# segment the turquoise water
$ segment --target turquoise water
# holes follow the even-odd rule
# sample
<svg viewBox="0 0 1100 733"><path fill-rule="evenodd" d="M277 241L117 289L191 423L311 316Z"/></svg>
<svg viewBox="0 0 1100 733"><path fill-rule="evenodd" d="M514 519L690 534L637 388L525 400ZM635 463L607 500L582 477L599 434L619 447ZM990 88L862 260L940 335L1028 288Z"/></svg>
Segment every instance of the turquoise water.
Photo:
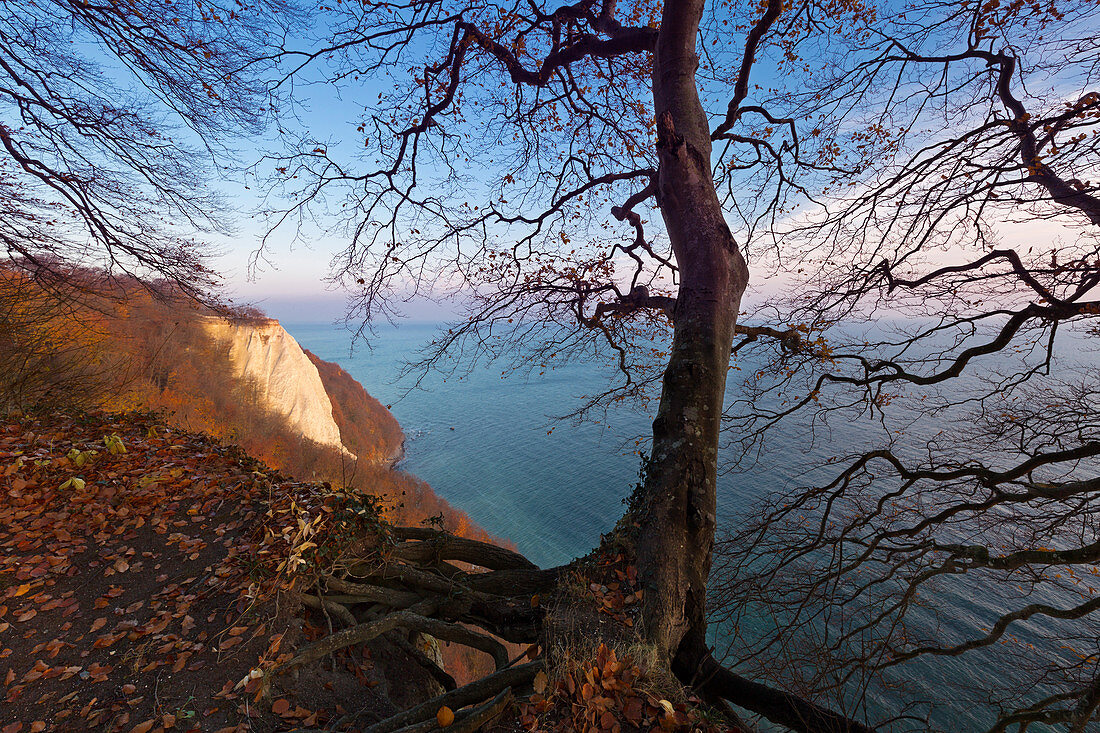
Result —
<svg viewBox="0 0 1100 733"><path fill-rule="evenodd" d="M440 495L465 511L487 531L515 542L519 550L543 567L564 563L590 550L623 513L622 501L635 486L640 462L635 439L642 438L641 448L647 448L651 417L627 407L612 408L601 422L574 423L553 419L579 407L580 397L605 387L606 375L588 363L573 363L527 379L517 376L501 377L504 366L489 364L460 377L429 374L418 389L410 390L410 382L397 380L403 364L438 331L438 324L412 323L381 327L368 346L359 343L352 349L347 332L328 323L283 323L300 343L324 359L339 363L396 416L406 435L406 456L400 467L426 481ZM779 435L775 444L783 453L783 460L758 464L753 471L719 478L719 512L732 513L764 487L775 487L796 479L809 461L798 454L819 455L824 445L811 449ZM875 426L846 424L840 436L846 450L869 437Z"/></svg>
<svg viewBox="0 0 1100 733"><path fill-rule="evenodd" d="M493 534L513 541L519 550L543 567L563 563L590 550L623 512L622 502L635 485L640 460L633 439L648 436L650 417L623 407L611 410L602 424L553 421L554 417L576 409L579 395L596 391L604 382L590 364L573 364L527 379L501 376L502 365L481 366L461 378L429 375L417 391L397 380L402 364L436 333L436 325L408 323L380 328L369 349L361 344L351 351L347 332L328 324L283 322L285 327L305 346L324 359L337 362L393 412L406 433L406 457L400 467L424 479L441 496L468 513L474 521ZM756 495L799 478L798 472L832 446L846 453L873 438L875 426L846 423L835 428L814 448L780 432L770 447L780 460L761 461L752 472L722 476L719 487L719 515L735 515ZM902 683L914 697L937 701L936 724L942 730L985 730L991 722L987 710L967 704L959 688L997 679L999 671L984 664L978 655L945 660L934 665L906 666ZM998 610L997 599L948 594L940 608L971 629L980 618ZM893 706L885 699L872 699L868 717L874 719Z"/></svg>
<svg viewBox="0 0 1100 733"><path fill-rule="evenodd" d="M339 363L394 414L406 434L406 457L400 467L430 483L435 492L466 512L491 534L512 540L522 552L543 567L564 563L592 548L623 512L622 499L632 491L640 462L633 445L623 446L624 440L648 432L648 418L623 408L609 415L611 426L588 423L577 425L552 420L576 407L575 398L594 383L590 365L570 365L530 380L514 377L502 380L500 367L482 367L461 379L430 375L420 389L409 392L407 383L396 381L400 368L437 330L431 324L403 324L398 327L382 327L369 348L359 345L350 353L347 333L328 324L283 324L298 341L323 359Z"/></svg>

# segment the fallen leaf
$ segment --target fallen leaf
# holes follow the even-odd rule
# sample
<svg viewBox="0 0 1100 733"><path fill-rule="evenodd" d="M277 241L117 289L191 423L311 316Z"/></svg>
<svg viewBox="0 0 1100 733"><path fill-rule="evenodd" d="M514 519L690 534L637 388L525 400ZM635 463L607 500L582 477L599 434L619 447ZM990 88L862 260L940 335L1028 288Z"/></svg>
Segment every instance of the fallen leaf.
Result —
<svg viewBox="0 0 1100 733"><path fill-rule="evenodd" d="M455 715L452 710L447 706L443 706L437 711L436 718L437 722L440 727L445 728L453 724Z"/></svg>
<svg viewBox="0 0 1100 733"><path fill-rule="evenodd" d="M285 714L290 708L290 704L288 700L284 698L280 698L273 703L272 708L272 712L281 716Z"/></svg>

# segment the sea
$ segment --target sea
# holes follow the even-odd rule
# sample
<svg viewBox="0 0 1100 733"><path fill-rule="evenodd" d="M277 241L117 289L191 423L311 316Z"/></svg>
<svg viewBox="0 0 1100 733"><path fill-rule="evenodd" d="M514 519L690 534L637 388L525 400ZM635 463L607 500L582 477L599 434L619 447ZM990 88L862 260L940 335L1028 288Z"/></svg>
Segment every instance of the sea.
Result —
<svg viewBox="0 0 1100 733"><path fill-rule="evenodd" d="M428 372L415 387L411 378L400 378L403 366L439 332L440 324L407 322L379 325L367 342L352 343L348 331L330 323L282 321L284 326L299 342L325 360L337 362L395 414L406 435L405 455L398 467L426 481L437 494L464 511L490 534L512 541L521 552L544 568L557 565L587 553L622 515L624 501L635 487L652 416L630 406L616 406L596 419L578 422L557 419L579 407L581 398L605 386L608 375L586 362L569 363L552 370L510 373L507 363L490 363L448 374ZM720 476L718 499L720 517L741 513L762 492L806 479L803 468L836 441L851 447L869 440L876 425L845 424L828 428L812 446L800 436L776 434L767 453L749 470ZM992 722L990 711L966 701L963 689L981 688L984 680L998 680L1001 672L970 656L929 666L922 664L907 668L908 678L895 679L915 697L936 701L930 717L935 729L961 732L987 730ZM943 600L947 615L954 615L965 626L997 609L995 600L956 596ZM878 719L899 712L888 694L871 698L865 713ZM892 730L929 730L928 723L902 724ZM1026 623L1019 632L1026 637Z"/></svg>
<svg viewBox="0 0 1100 733"><path fill-rule="evenodd" d="M614 409L604 421L575 423L554 419L577 408L579 397L599 387L601 377L586 363L574 363L539 374L505 376L506 365L489 363L466 374L429 373L414 389L411 378L399 379L402 368L439 331L440 324L416 323L378 326L370 341L351 344L346 330L326 323L282 323L301 344L323 359L338 363L396 416L406 436L404 458L398 467L426 481L437 494L469 514L474 521L491 534L512 541L522 553L544 568L564 563L592 549L623 512L622 501L636 485L640 459L632 439L648 431L650 417L629 409Z"/></svg>

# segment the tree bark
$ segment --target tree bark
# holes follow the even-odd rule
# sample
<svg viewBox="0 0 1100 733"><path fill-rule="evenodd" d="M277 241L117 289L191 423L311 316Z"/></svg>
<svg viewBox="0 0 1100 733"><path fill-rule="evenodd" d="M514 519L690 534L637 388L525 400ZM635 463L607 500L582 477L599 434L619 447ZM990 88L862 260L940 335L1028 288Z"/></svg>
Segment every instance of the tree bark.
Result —
<svg viewBox="0 0 1100 733"><path fill-rule="evenodd" d="M639 571L645 587L643 611L644 633L667 661L678 667L689 666L705 652L705 599L715 527L718 436L728 367L739 304L748 281L748 269L727 225L712 181L710 129L694 83L698 62L696 43L705 0L666 0L655 53L653 83L659 162L657 199L670 239L681 279L674 314L674 334L658 412L655 419L650 460L638 507L637 551Z"/></svg>

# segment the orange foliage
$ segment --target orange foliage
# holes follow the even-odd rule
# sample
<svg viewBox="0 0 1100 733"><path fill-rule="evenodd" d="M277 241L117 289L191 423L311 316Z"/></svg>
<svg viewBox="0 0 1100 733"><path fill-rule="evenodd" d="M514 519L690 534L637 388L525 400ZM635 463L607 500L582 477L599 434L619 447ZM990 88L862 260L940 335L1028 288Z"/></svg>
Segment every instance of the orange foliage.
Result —
<svg viewBox="0 0 1100 733"><path fill-rule="evenodd" d="M237 443L253 456L284 473L306 480L324 481L336 487L357 490L385 498L385 518L395 524L414 525L430 521L460 536L502 544L441 498L422 480L392 468L404 442L400 426L390 413L341 367L305 352L316 367L333 404L333 417L339 428L342 442L356 457L305 439L285 418L264 408L257 388L233 366L227 346L212 339L202 322L212 314L188 300L152 293L139 283L115 284L115 300L97 296L69 306L65 322L49 323L53 338L48 349L65 346L74 364L104 361L105 355L121 366L81 393L100 395L97 403L114 410L155 410L171 425L207 434L227 443ZM493 668L487 656L464 647L445 645L443 651L447 668L458 681L475 679ZM244 316L253 319L263 316L251 312ZM70 364L71 376L82 375Z"/></svg>
<svg viewBox="0 0 1100 733"><path fill-rule="evenodd" d="M341 439L344 445L361 459L377 462L391 462L399 457L404 439L400 425L390 412L347 372L337 364L322 360L307 349L302 350L316 367L332 404L333 417L340 429Z"/></svg>

